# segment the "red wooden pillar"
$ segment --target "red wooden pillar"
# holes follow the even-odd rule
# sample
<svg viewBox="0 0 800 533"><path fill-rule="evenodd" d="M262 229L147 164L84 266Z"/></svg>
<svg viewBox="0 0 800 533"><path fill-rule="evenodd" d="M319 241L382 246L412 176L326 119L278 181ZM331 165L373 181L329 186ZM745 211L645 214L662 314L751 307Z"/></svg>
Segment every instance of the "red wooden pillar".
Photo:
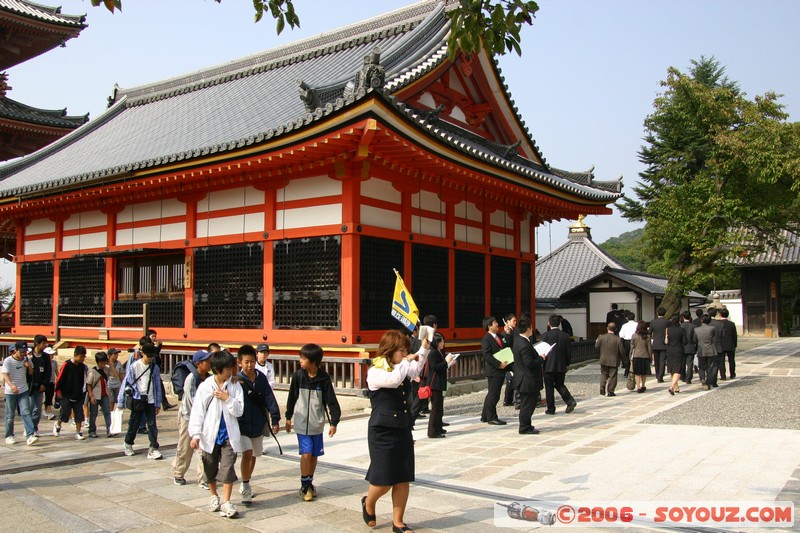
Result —
<svg viewBox="0 0 800 533"><path fill-rule="evenodd" d="M178 196L178 200L186 205L185 230L184 285L184 333L194 329L194 316L193 295L194 277L193 248L189 247L189 243L194 241L197 236L197 204L206 197L206 192L193 192L182 194Z"/></svg>
<svg viewBox="0 0 800 533"><path fill-rule="evenodd" d="M356 344L360 338L360 288L359 284L360 256L360 241L357 228L360 223L360 182L369 177L369 165L368 161L361 160L354 163L338 163L331 177L342 182L341 289L341 325L342 341L351 344Z"/></svg>

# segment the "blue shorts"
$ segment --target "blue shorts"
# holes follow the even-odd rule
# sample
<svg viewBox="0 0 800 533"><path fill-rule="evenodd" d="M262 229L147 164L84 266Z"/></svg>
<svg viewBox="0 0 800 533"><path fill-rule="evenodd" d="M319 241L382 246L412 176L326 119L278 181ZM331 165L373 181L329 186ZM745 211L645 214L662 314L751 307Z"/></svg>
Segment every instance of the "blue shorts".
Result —
<svg viewBox="0 0 800 533"><path fill-rule="evenodd" d="M299 454L302 455L310 453L314 457L324 455L323 434L309 435L297 434L299 449Z"/></svg>

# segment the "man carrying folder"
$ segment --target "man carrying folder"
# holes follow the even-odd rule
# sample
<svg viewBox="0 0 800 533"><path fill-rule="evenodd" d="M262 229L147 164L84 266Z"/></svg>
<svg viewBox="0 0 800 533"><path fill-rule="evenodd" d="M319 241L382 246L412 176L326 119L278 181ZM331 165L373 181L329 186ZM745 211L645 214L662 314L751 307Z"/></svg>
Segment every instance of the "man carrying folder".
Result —
<svg viewBox="0 0 800 533"><path fill-rule="evenodd" d="M497 404L500 398L501 389L504 381L507 363L497 359L494 355L504 349L508 347L504 339L498 334L500 330L497 320L493 317L486 317L482 324L486 332L481 341L484 363L484 373L487 378L488 388L481 416L481 422L486 422L491 425L506 425L505 421L499 419L497 413Z"/></svg>

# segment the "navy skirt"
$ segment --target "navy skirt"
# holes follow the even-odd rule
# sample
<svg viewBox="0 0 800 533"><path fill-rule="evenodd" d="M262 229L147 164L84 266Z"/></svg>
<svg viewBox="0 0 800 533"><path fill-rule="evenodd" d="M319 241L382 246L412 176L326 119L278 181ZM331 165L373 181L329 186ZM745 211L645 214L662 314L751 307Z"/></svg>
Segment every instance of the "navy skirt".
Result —
<svg viewBox="0 0 800 533"><path fill-rule="evenodd" d="M370 459L370 464L365 478L371 485L382 486L389 486L405 482L411 482L415 480L415 469L414 446L411 427L401 428L393 428L382 426L369 426L368 431L368 443Z"/></svg>

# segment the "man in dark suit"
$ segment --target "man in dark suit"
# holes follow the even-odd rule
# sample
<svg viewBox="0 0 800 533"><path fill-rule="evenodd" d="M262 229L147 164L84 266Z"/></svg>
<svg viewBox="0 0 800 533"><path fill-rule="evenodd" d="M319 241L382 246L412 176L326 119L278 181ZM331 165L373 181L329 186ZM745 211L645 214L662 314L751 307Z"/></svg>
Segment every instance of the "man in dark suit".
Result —
<svg viewBox="0 0 800 533"><path fill-rule="evenodd" d="M607 313L606 320L606 324L615 323L617 330L614 332L618 334L622 324L619 319L620 315L620 312L618 308L618 304L612 302L611 306L611 310Z"/></svg>
<svg viewBox="0 0 800 533"><path fill-rule="evenodd" d="M664 307L657 308L657 317L650 322L650 330L657 382L664 383L664 376L666 368L666 331L670 321L664 318L666 311Z"/></svg>
<svg viewBox="0 0 800 533"><path fill-rule="evenodd" d="M614 391L617 383L617 377L619 364L624 352L624 345L621 338L615 334L615 324L612 322L607 325L607 333L600 335L596 341L595 346L600 352L600 356L599 361L601 370L600 389L600 394L611 397L616 395Z"/></svg>
<svg viewBox="0 0 800 533"><path fill-rule="evenodd" d="M562 331L566 333L570 337L574 337L574 332L570 322L561 315L558 315L560 322L560 327Z"/></svg>
<svg viewBox="0 0 800 533"><path fill-rule="evenodd" d="M692 322L693 326L696 328L700 327L702 323L702 316L704 315L704 311L702 309L698 308L695 312L696 317Z"/></svg>
<svg viewBox="0 0 800 533"><path fill-rule="evenodd" d="M542 368L546 357L538 355L531 342L532 330L529 320L522 317L518 322L518 326L520 333L515 339L513 349L515 370L513 380L514 389L520 391L519 434L538 434L539 430L535 429L531 422L532 416L540 396L540 392L543 387Z"/></svg>
<svg viewBox="0 0 800 533"><path fill-rule="evenodd" d="M480 421L495 425L505 425L506 422L498 418L496 407L499 400L502 386L505 378L506 364L495 358L494 354L507 347L503 337L499 335L500 327L494 317L488 317L483 320L483 326L486 332L481 342L484 364L484 373L487 378L488 386Z"/></svg>
<svg viewBox="0 0 800 533"><path fill-rule="evenodd" d="M710 325L715 329L714 346L716 352L715 361L720 380L726 380L726 374L724 360L724 355L721 340L722 342L722 334L723 324L720 318L719 310L715 308L709 308L708 313L712 319ZM716 386L716 378L715 378L713 386Z"/></svg>
<svg viewBox="0 0 800 533"><path fill-rule="evenodd" d="M717 385L716 353L714 346L715 329L711 325L712 319L708 314L704 314L701 319L701 326L695 329L695 333L697 340L697 344L699 367L699 376L703 387L706 391Z"/></svg>
<svg viewBox="0 0 800 533"><path fill-rule="evenodd" d="M557 390L566 405L566 413L572 412L577 404L565 385L565 378L568 366L571 362L571 341L570 336L559 328L561 320L559 315L551 315L548 320L550 328L542 337L542 341L554 346L552 347L545 360L543 378L546 394L547 407L546 414L555 415L555 399L554 394Z"/></svg>
<svg viewBox="0 0 800 533"><path fill-rule="evenodd" d="M735 352L738 342L738 334L735 324L729 318L729 312L727 308L723 308L720 313L721 317L720 321L722 325L722 337L720 342L723 354L722 358L720 371L722 379L725 379L725 359L727 356L729 368L729 374L732 379L736 377Z"/></svg>

